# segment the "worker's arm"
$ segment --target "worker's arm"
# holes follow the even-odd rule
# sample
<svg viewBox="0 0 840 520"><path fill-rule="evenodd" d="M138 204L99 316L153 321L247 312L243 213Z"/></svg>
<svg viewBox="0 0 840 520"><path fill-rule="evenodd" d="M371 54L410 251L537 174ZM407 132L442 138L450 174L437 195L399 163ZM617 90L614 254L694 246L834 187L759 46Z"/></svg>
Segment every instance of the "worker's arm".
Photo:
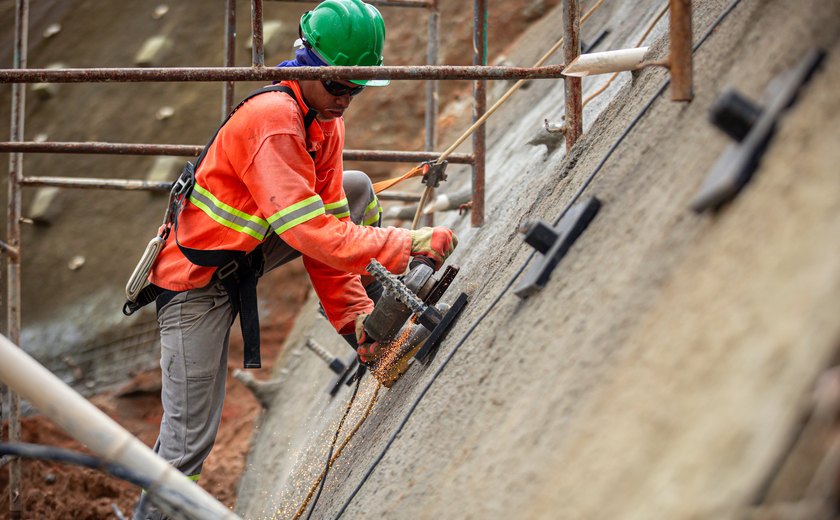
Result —
<svg viewBox="0 0 840 520"><path fill-rule="evenodd" d="M363 275L371 258L375 258L392 272L404 272L409 259L411 239L409 230L397 228L375 228L358 226L347 220L341 220L325 212L324 203L316 189L316 174L312 158L308 155L303 137L292 133L271 135L265 139L242 178L272 229L288 244L306 256L341 271ZM340 175L340 172L322 172L323 175Z"/></svg>
<svg viewBox="0 0 840 520"><path fill-rule="evenodd" d="M329 321L340 334L353 334L355 318L361 314L370 314L374 306L372 301L368 298L358 275L339 271L308 256L303 256L303 262L316 293L324 309Z"/></svg>

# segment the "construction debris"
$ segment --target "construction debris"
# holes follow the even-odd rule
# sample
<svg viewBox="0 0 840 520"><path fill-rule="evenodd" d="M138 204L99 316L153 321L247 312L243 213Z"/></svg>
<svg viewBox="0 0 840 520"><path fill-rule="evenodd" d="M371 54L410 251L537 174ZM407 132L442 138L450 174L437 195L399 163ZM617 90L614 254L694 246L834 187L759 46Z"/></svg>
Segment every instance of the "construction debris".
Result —
<svg viewBox="0 0 840 520"><path fill-rule="evenodd" d="M263 46L265 55L276 54L282 50L280 47L286 43L281 36L283 24L278 20L266 20L263 25ZM245 47L250 51L252 48L252 39L246 39Z"/></svg>
<svg viewBox="0 0 840 520"><path fill-rule="evenodd" d="M61 32L62 28L59 23L52 23L43 31L43 36L46 40L50 38Z"/></svg>
<svg viewBox="0 0 840 520"><path fill-rule="evenodd" d="M75 255L68 263L68 268L73 271L80 269L86 262L86 258L80 255Z"/></svg>
<svg viewBox="0 0 840 520"><path fill-rule="evenodd" d="M264 381L256 380L251 372L235 369L232 376L242 383L246 388L252 392L263 408L268 408L281 388L284 381L280 378Z"/></svg>
<svg viewBox="0 0 840 520"><path fill-rule="evenodd" d="M150 182L172 182L177 178L184 163L184 159L179 157L165 156L160 156L156 158L154 163L147 173L146 180Z"/></svg>
<svg viewBox="0 0 840 520"><path fill-rule="evenodd" d="M56 187L44 187L36 190L34 198L31 203L27 217L35 223L45 225L50 224L57 216L60 211L60 208L56 198L61 190Z"/></svg>
<svg viewBox="0 0 840 520"><path fill-rule="evenodd" d="M149 67L162 65L164 56L172 47L172 42L167 36L157 35L146 40L141 48L138 52L135 58L135 65L139 67Z"/></svg>
<svg viewBox="0 0 840 520"><path fill-rule="evenodd" d="M155 116L157 120L162 121L170 118L174 115L175 111L173 107L169 106L164 106L157 111Z"/></svg>
<svg viewBox="0 0 840 520"><path fill-rule="evenodd" d="M56 96L60 86L56 83L40 82L42 83L34 83L31 87L32 92L41 100L47 100ZM48 69L62 69L67 67L62 63L54 63L47 66Z"/></svg>
<svg viewBox="0 0 840 520"><path fill-rule="evenodd" d="M165 4L161 4L156 7L153 12L152 18L156 20L160 19L169 12L169 6Z"/></svg>

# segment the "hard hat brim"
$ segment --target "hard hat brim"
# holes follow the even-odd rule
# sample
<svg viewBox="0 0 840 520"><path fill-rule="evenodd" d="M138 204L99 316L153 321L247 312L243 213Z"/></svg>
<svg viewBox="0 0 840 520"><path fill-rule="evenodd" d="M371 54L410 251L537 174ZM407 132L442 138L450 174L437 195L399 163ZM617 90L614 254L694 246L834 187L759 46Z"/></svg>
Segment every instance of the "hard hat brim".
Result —
<svg viewBox="0 0 840 520"><path fill-rule="evenodd" d="M379 87L386 86L390 84L390 79L371 79L369 80L349 80L351 83L367 87Z"/></svg>

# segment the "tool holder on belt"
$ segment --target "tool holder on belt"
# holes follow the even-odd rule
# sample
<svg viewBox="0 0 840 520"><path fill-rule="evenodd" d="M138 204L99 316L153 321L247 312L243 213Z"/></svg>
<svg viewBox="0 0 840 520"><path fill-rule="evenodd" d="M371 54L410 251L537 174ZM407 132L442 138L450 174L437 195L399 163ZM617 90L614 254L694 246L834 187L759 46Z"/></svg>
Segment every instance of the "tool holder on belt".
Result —
<svg viewBox="0 0 840 520"><path fill-rule="evenodd" d="M195 265L216 268L211 283L221 283L228 293L235 317L239 313L244 345L244 368L260 368L260 338L256 286L263 269L263 256L259 246L249 253L231 250L202 250L185 247L177 240L178 216L189 198L195 183L195 174L222 127L243 104L254 96L267 92L278 91L294 97L294 93L290 87L275 85L256 90L243 99L220 126L200 154L195 163L187 162L171 190L168 205L158 235L149 242L126 286L126 301L123 307L123 314L130 315L155 300L158 311L178 293L148 283L148 277L158 255L163 248L174 227L176 244L187 259ZM313 109L304 115L304 125L308 128L318 114Z"/></svg>

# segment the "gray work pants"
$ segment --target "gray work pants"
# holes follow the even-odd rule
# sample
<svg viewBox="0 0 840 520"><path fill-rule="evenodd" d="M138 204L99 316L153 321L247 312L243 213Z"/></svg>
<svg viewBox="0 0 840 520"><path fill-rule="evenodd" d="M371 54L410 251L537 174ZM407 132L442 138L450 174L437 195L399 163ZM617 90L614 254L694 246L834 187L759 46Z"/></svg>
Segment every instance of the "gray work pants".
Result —
<svg viewBox="0 0 840 520"><path fill-rule="evenodd" d="M213 446L219 427L225 392L230 328L234 320L234 313L226 291L219 281L206 287L177 293L158 313L161 336L162 403L163 411L159 436L154 448L155 452L186 475L197 481L203 465ZM380 209L369 178L361 171L344 171L343 185L350 208L350 218L355 224L367 223L378 226ZM300 256L298 252L272 233L262 245L266 272ZM165 518L159 511L150 506L144 515L141 511L145 506L142 499L134 520L155 520Z"/></svg>

